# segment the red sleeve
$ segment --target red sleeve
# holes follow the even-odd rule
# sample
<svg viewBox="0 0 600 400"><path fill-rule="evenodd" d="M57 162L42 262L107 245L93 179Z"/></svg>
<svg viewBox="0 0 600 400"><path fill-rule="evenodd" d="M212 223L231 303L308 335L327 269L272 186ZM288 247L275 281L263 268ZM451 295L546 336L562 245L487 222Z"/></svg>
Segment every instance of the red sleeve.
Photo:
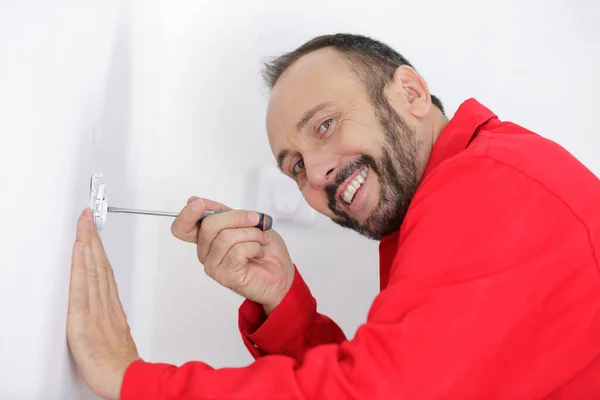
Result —
<svg viewBox="0 0 600 400"><path fill-rule="evenodd" d="M255 359L265 355L274 354L286 355L301 361L304 354L307 350L317 345L334 343L338 344L347 339L338 325L325 315L317 313L316 301L296 267L295 274L290 289L280 304L267 318L262 305L246 300L241 306L239 312L239 326L243 341L248 349Z"/></svg>
<svg viewBox="0 0 600 400"><path fill-rule="evenodd" d="M361 325L352 340L313 347L306 352L301 362L291 356L275 355L261 357L247 367L215 369L202 362L189 362L181 366L136 361L126 371L122 388L122 400L147 399L370 399L451 400L505 398L518 399L544 398L586 365L600 350L600 295L600 278L596 267L589 262L592 254L584 225L565 204L542 185L510 167L482 158L460 161L428 177L427 192L421 192L402 228L400 243L389 284L375 299L365 324Z"/></svg>

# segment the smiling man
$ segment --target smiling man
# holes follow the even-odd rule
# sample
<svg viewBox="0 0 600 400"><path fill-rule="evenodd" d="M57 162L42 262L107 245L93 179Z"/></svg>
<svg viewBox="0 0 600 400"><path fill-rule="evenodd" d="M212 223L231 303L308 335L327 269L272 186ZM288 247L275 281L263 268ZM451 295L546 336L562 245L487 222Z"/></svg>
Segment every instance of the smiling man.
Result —
<svg viewBox="0 0 600 400"><path fill-rule="evenodd" d="M443 115L441 103L433 96L433 105L424 82L406 60L385 46L362 38L354 37L347 45L353 50L342 54L334 47L321 47L323 41L314 41L295 53L275 61L267 71L267 80L272 89L267 119L270 144L276 155L280 168L297 182L305 198L311 206L341 225L355 230L368 237L379 239L399 228L422 175L433 143L448 120ZM424 100L413 106L413 112L424 120L418 121L428 130L418 133L394 107L399 109L420 96ZM401 89L407 97L389 96L394 89ZM393 76L402 87L385 86ZM376 53L385 58L377 60ZM339 36L340 47L345 45Z"/></svg>
<svg viewBox="0 0 600 400"><path fill-rule="evenodd" d="M451 119L447 118L440 100L430 93L427 84L405 58L383 43L358 35L339 34L318 37L267 64L264 75L271 89L267 118L269 142L280 169L295 181L309 205L336 223L380 242L380 292L354 338L347 338L333 320L317 312L316 302L277 232L256 229L257 213L234 209L205 198L192 197L173 223L172 232L178 238L196 245L198 257L209 277L246 298L239 310L240 335L256 361L247 367L216 369L198 360L179 366L144 361L137 352L119 297L110 265L87 209L79 220L73 259L68 322L69 345L83 378L96 394L108 399L468 399L568 399L591 400L600 398L600 180L560 146L514 123L503 121L473 98L462 103ZM206 209L230 210L206 218L199 229L195 222Z"/></svg>

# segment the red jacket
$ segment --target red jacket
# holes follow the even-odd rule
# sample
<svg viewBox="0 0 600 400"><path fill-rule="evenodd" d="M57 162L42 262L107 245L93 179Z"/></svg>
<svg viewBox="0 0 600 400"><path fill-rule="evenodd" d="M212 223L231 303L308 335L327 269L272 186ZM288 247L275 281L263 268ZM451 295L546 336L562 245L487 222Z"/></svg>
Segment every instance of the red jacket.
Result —
<svg viewBox="0 0 600 400"><path fill-rule="evenodd" d="M384 238L380 244L381 291L373 302L366 321L349 341L334 321L316 312L316 302L298 271L289 292L277 309L266 319L261 306L248 301L241 304L239 321L242 337L256 361L247 367L215 369L202 362L189 362L181 366L137 361L127 369L122 388L122 399L388 399L435 400L499 399L518 400L539 399L600 400L600 180L560 146L512 123L502 121L473 98L463 103L435 143L426 172L400 230Z"/></svg>

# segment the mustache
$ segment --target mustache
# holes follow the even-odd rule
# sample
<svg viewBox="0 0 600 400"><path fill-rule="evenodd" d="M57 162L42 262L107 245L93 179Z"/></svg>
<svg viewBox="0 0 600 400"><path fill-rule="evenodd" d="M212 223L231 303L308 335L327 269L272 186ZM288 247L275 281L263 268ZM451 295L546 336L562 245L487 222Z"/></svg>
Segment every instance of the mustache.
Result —
<svg viewBox="0 0 600 400"><path fill-rule="evenodd" d="M378 169L375 161L373 157L366 155L361 155L359 158L345 165L337 171L335 178L333 183L325 187L325 192L327 196L329 208L335 213L341 216L339 209L337 207L336 194L341 184L344 182L359 169L363 168L367 166L378 174Z"/></svg>

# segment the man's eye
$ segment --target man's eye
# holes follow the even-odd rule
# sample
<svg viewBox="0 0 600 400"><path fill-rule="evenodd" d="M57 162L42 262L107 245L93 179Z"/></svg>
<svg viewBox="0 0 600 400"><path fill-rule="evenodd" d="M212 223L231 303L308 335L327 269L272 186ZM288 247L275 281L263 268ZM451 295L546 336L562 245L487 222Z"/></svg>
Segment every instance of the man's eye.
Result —
<svg viewBox="0 0 600 400"><path fill-rule="evenodd" d="M293 166L292 171L293 175L295 176L299 174L304 167L304 161L302 160L300 160Z"/></svg>
<svg viewBox="0 0 600 400"><path fill-rule="evenodd" d="M332 119L329 119L323 123L319 126L319 134L321 135L325 134L327 130L330 126L332 123Z"/></svg>

